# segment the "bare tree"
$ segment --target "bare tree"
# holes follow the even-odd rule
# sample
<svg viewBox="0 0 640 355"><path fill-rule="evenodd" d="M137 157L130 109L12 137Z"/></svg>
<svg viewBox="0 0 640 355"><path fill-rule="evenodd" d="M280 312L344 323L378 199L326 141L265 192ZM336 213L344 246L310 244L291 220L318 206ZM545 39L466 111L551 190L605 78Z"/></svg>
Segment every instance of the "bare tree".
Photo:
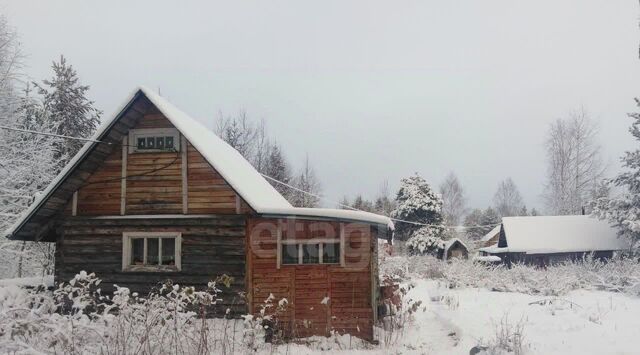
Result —
<svg viewBox="0 0 640 355"><path fill-rule="evenodd" d="M499 183L498 188L493 198L496 211L500 217L519 216L524 207L524 203L517 187L511 178L507 178Z"/></svg>
<svg viewBox="0 0 640 355"><path fill-rule="evenodd" d="M21 68L23 67L23 61L24 57L18 39L17 31L10 26L5 16L0 15L0 94L4 101L12 97L12 91L16 82L22 78Z"/></svg>
<svg viewBox="0 0 640 355"><path fill-rule="evenodd" d="M254 155L256 149L259 133L264 134L264 127L254 123L248 117L246 111L242 110L235 116L226 116L221 112L219 112L219 117L216 123L214 130L216 134L240 153L246 160L253 161ZM263 134L262 138L265 138Z"/></svg>
<svg viewBox="0 0 640 355"><path fill-rule="evenodd" d="M384 180L380 187L379 191L374 204L375 212L386 216L390 216L392 212L395 208L395 200L391 196L388 180Z"/></svg>
<svg viewBox="0 0 640 355"><path fill-rule="evenodd" d="M0 129L0 234L12 225L15 221L33 201L36 195L45 188L57 173L59 162L55 156L55 147L62 141L58 138ZM55 128L41 102L32 97L27 83L23 96L20 94L23 75L21 71L23 57L21 52L17 34L8 24L5 17L0 16L0 125L53 133ZM31 276L51 273L53 265L53 247L52 243L16 242L0 238L0 278Z"/></svg>
<svg viewBox="0 0 640 355"><path fill-rule="evenodd" d="M320 198L316 197L321 194L321 186L313 168L310 164L308 155L305 160L305 163L299 174L298 173L293 182L294 187L302 191L294 191L290 202L297 207L318 207L320 203Z"/></svg>
<svg viewBox="0 0 640 355"><path fill-rule="evenodd" d="M546 207L550 213L559 215L580 214L589 201L605 171L601 156L600 147L597 142L598 127L590 118L583 108L571 113L567 118L556 120L550 127L546 144L548 164L544 196Z"/></svg>
<svg viewBox="0 0 640 355"><path fill-rule="evenodd" d="M439 191L442 197L443 203L443 208L442 210L446 225L458 225L465 212L466 199L464 190L457 177L452 171L440 186Z"/></svg>

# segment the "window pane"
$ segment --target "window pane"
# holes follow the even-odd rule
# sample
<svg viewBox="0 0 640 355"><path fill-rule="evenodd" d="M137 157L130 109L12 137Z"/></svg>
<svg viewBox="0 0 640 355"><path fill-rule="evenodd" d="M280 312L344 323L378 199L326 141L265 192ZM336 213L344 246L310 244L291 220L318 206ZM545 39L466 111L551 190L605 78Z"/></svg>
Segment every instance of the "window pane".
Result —
<svg viewBox="0 0 640 355"><path fill-rule="evenodd" d="M282 244L282 264L298 264L298 245L293 244L293 245Z"/></svg>
<svg viewBox="0 0 640 355"><path fill-rule="evenodd" d="M146 139L144 138L137 138L137 148L140 149L145 149L146 147Z"/></svg>
<svg viewBox="0 0 640 355"><path fill-rule="evenodd" d="M131 264L134 265L143 265L144 249L144 239L140 238L136 238L138 239L133 239L131 240L132 250L132 257Z"/></svg>
<svg viewBox="0 0 640 355"><path fill-rule="evenodd" d="M164 149L165 144L164 137L157 137L155 138L156 142L156 148L159 149Z"/></svg>
<svg viewBox="0 0 640 355"><path fill-rule="evenodd" d="M303 250L303 264L318 264L319 262L319 244L304 244L303 246L302 244Z"/></svg>
<svg viewBox="0 0 640 355"><path fill-rule="evenodd" d="M324 243L323 248L323 264L335 264L340 262L340 243Z"/></svg>
<svg viewBox="0 0 640 355"><path fill-rule="evenodd" d="M159 242L158 238L147 238L147 265L157 265L159 260L158 259L158 254Z"/></svg>
<svg viewBox="0 0 640 355"><path fill-rule="evenodd" d="M155 149L155 141L154 137L147 137L146 139L147 145L146 149Z"/></svg>
<svg viewBox="0 0 640 355"><path fill-rule="evenodd" d="M176 240L172 238L162 238L162 258L161 265L175 265L175 244Z"/></svg>
<svg viewBox="0 0 640 355"><path fill-rule="evenodd" d="M165 137L165 148L168 149L173 149L174 147L174 137L170 136L166 136L168 137Z"/></svg>

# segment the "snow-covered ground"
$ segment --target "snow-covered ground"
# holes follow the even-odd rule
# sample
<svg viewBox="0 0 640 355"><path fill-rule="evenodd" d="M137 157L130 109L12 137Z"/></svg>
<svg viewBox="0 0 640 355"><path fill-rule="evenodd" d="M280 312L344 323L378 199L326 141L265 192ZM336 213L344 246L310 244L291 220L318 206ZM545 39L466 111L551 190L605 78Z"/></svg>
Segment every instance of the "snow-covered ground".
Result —
<svg viewBox="0 0 640 355"><path fill-rule="evenodd" d="M240 320L233 321L216 319L209 320L212 342L209 349L214 353L298 354L317 354L329 352L339 354L468 354L472 348L481 345L494 349L483 354L508 354L494 350L498 342L508 338L521 340L522 354L640 354L640 298L637 294L597 290L586 287L560 293L536 293L538 288L520 292L493 291L475 286L464 287L445 278L432 279L414 274L405 283L408 290L403 302L417 305L414 312L402 322L404 326L391 332L378 330L379 345L373 345L349 336L315 337L283 345L263 344L259 335L251 349L247 346L246 325ZM54 314L49 315L43 305L30 314L27 308L31 301L25 301L26 291L20 286L41 284L43 279L0 280L0 352L13 351L43 351L51 338L70 338L60 332L62 328L50 334L48 325L57 324L66 320ZM100 322L107 321L115 325L121 324L116 319L106 315L93 325L89 324L85 335L109 331ZM28 323L31 335L23 334L21 338L11 339ZM89 348L95 353L105 345L97 338ZM87 322L86 318L77 318L74 332L79 333L78 325ZM24 319L14 317L14 311L23 314ZM182 334L192 334L191 330L184 329ZM449 270L456 265L444 264ZM152 306L148 312L158 312ZM521 275L524 269L514 271ZM548 277L559 274L557 270ZM454 283L460 287L450 288Z"/></svg>
<svg viewBox="0 0 640 355"><path fill-rule="evenodd" d="M478 345L495 343L496 333L500 330L521 331L524 354L640 354L640 298L619 293L581 290L573 291L562 297L549 297L507 292L496 292L475 288L449 289L442 282L430 280L417 280L407 297L422 303L412 320L397 334L393 334L394 343L368 349L353 349L348 346L349 337L334 339L333 345L329 342L319 343L321 348L331 347L333 353L384 354L469 354L470 349ZM298 345L289 345L279 349L278 353L317 354L320 350Z"/></svg>
<svg viewBox="0 0 640 355"><path fill-rule="evenodd" d="M640 354L640 298L612 292L578 290L561 297L548 297L506 292L493 292L482 289L448 289L438 281L418 280L408 296L423 301L424 310L416 313L414 323L408 327L401 341L392 348L403 353L468 354L470 349L480 343L490 343L496 336L496 332L506 322L513 331L519 324L522 330L524 349L528 354Z"/></svg>

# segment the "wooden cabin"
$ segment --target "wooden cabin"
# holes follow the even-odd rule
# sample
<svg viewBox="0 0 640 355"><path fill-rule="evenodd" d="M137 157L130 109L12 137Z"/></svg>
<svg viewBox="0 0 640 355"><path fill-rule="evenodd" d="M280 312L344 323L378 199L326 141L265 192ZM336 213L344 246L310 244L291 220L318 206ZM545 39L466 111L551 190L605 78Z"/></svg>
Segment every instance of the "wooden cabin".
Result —
<svg viewBox="0 0 640 355"><path fill-rule="evenodd" d="M439 258L443 260L449 260L453 258L467 259L469 252L467 247L459 238L453 238L445 241L444 242L443 248L439 250Z"/></svg>
<svg viewBox="0 0 640 355"><path fill-rule="evenodd" d="M103 280L101 287L104 292L112 292L114 283L144 295L166 279L178 284L205 288L208 282L223 274L233 277L231 288L223 290L223 306L236 315L258 312L265 299L272 293L277 299L286 298L290 306L280 318L286 336L326 335L331 329L372 341L378 296L377 238L387 239L393 223L386 217L364 212L327 209L294 208L236 151L207 128L150 90L141 87L133 93L116 115L102 124L90 142L86 144L8 232L9 239L55 243L55 279L57 283L68 281L81 270L94 273Z"/></svg>
<svg viewBox="0 0 640 355"><path fill-rule="evenodd" d="M610 226L608 222L583 215L573 216L544 216L504 217L499 228L498 240L496 244L479 249L480 256L497 256L504 264L521 263L539 266L545 266L568 261L575 261L583 259L586 255L593 255L595 259L605 260L613 257L615 252L629 248L628 242L618 236L616 229Z"/></svg>

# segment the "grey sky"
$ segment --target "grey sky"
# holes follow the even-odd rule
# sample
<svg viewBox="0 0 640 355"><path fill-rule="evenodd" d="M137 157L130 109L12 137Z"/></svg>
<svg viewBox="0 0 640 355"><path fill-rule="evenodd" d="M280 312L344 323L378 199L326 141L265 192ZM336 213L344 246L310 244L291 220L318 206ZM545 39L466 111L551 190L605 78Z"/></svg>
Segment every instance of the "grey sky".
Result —
<svg viewBox="0 0 640 355"><path fill-rule="evenodd" d="M529 1L291 1L178 2L174 1L12 1L0 0L0 9L20 33L28 59L27 71L35 80L51 76L49 63L63 53L91 87L91 98L108 114L139 84L161 89L164 96L211 127L219 109L230 114L244 108L251 117L266 119L270 131L284 147L291 161L299 166L307 152L320 177L327 196L336 201L344 194L374 195L385 178L395 191L400 178L417 171L436 186L450 170L456 172L465 186L472 206L488 206L499 180L511 175L530 206L540 206L545 167L543 140L549 122L583 105L600 123L600 140L613 173L618 169L618 156L635 145L629 134L626 113L635 110L633 96L639 96L638 5L636 1L609 0Z"/></svg>

